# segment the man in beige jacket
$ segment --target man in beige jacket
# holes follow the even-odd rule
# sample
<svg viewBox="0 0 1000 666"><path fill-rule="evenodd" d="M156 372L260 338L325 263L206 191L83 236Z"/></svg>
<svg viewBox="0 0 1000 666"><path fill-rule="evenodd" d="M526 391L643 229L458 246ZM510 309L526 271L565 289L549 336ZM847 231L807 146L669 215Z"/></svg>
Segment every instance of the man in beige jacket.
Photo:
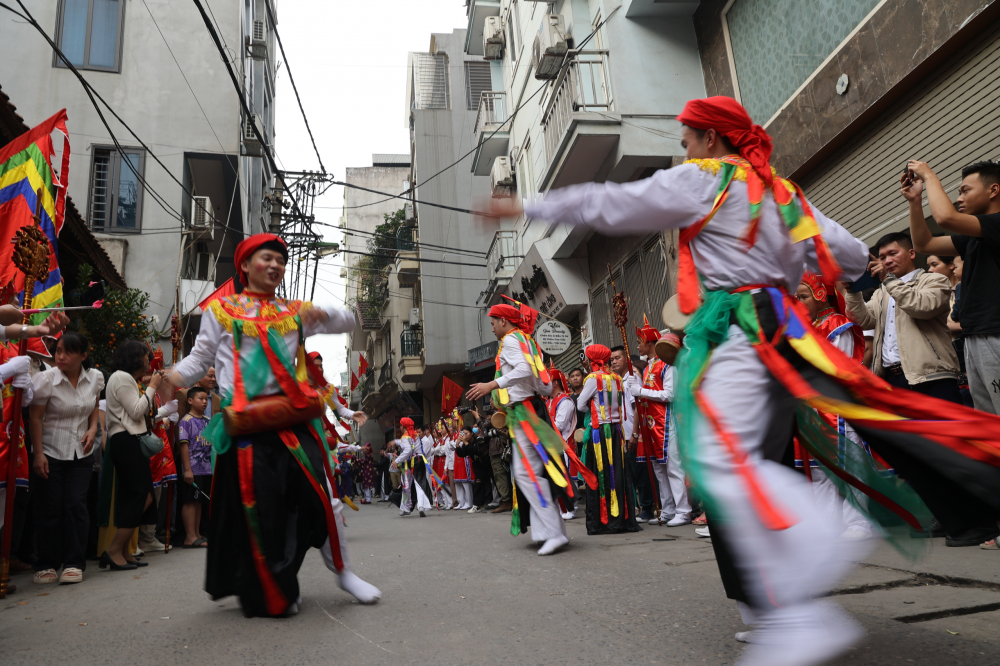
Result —
<svg viewBox="0 0 1000 666"><path fill-rule="evenodd" d="M879 240L876 247L879 257L871 262L868 270L883 284L867 304L858 293L846 293L848 317L864 329L874 329L872 371L893 385L961 404L957 380L959 365L947 326L951 285L945 276L917 269L915 265L916 254L909 236L899 232L888 234Z"/></svg>

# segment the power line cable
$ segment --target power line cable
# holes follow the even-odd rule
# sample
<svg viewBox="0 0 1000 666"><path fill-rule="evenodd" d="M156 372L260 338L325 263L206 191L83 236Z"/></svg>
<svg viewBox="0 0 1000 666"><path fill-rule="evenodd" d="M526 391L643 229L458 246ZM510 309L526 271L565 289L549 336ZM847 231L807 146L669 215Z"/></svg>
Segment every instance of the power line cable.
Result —
<svg viewBox="0 0 1000 666"><path fill-rule="evenodd" d="M150 193L166 212L180 221L183 225L185 221L182 215L166 203L164 198L151 186L132 164L103 114L95 98L101 102L114 117L164 170L171 179L189 196L194 196L149 147L93 87L43 29L20 0L16 0L25 14L20 13L0 1L0 7L5 9L19 16L33 26L42 35L59 58L74 74L82 85L101 121L115 145L118 153L122 156L123 160L143 186L144 190ZM233 230L225 226L224 231L228 234ZM234 243L239 242L230 235L230 240Z"/></svg>
<svg viewBox="0 0 1000 666"><path fill-rule="evenodd" d="M324 166L310 126L293 77L288 59L284 51L282 42L277 28L277 24L272 12L271 4L270 0L264 0L267 15L275 35L283 59L285 63L286 69L301 113L321 170L325 176L326 170Z"/></svg>

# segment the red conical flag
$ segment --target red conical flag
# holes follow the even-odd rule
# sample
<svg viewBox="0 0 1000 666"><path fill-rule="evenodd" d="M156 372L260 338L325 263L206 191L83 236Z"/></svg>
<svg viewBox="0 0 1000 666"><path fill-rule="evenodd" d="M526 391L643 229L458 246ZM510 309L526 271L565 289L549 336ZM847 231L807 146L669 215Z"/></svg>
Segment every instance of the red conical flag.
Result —
<svg viewBox="0 0 1000 666"><path fill-rule="evenodd" d="M456 407L460 400L462 395L462 387L453 381L446 377L442 377L442 396L441 411L443 415L450 413Z"/></svg>

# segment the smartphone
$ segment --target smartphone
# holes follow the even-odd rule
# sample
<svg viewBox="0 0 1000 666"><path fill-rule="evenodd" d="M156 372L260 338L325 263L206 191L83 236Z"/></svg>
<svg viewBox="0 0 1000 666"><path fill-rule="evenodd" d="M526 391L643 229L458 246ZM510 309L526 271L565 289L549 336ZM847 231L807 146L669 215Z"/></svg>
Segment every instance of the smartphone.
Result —
<svg viewBox="0 0 1000 666"><path fill-rule="evenodd" d="M853 293L859 293L871 288L876 288L881 284L871 273L868 269L864 274L857 280L848 284L849 290Z"/></svg>
<svg viewBox="0 0 1000 666"><path fill-rule="evenodd" d="M904 165L903 180L903 185L907 187L911 186L913 183L914 175L912 171L908 169L908 165L909 159Z"/></svg>

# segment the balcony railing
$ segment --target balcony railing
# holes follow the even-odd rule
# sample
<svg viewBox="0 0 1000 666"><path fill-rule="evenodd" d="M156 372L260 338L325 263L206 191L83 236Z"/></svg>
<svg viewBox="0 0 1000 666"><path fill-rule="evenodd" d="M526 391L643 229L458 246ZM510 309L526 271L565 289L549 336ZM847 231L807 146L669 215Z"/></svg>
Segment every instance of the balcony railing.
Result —
<svg viewBox="0 0 1000 666"><path fill-rule="evenodd" d="M506 93L502 91L489 91L481 93L477 117L473 131L474 136L480 136L480 132L487 131L491 132L496 130L507 120Z"/></svg>
<svg viewBox="0 0 1000 666"><path fill-rule="evenodd" d="M515 242L515 231L499 231L495 234L487 255L488 279L511 277L516 269L516 260L514 248Z"/></svg>
<svg viewBox="0 0 1000 666"><path fill-rule="evenodd" d="M546 107L543 118L546 151L549 161L555 155L560 141L572 118L573 112L591 112L610 111L613 102L608 72L608 50L586 50L579 52L561 72L555 83L552 95Z"/></svg>
<svg viewBox="0 0 1000 666"><path fill-rule="evenodd" d="M374 388L374 370L368 370L364 375L360 383L360 392L362 401L364 401Z"/></svg>
<svg viewBox="0 0 1000 666"><path fill-rule="evenodd" d="M401 357L420 357L424 346L423 341L422 331L417 329L405 329L401 332L400 341Z"/></svg>
<svg viewBox="0 0 1000 666"><path fill-rule="evenodd" d="M400 252L412 252L416 250L416 227L410 226L401 226L397 233L397 250Z"/></svg>
<svg viewBox="0 0 1000 666"><path fill-rule="evenodd" d="M391 380L392 376L391 365L391 357L387 357L386 361L382 366L380 370L378 381L379 386L382 386Z"/></svg>

